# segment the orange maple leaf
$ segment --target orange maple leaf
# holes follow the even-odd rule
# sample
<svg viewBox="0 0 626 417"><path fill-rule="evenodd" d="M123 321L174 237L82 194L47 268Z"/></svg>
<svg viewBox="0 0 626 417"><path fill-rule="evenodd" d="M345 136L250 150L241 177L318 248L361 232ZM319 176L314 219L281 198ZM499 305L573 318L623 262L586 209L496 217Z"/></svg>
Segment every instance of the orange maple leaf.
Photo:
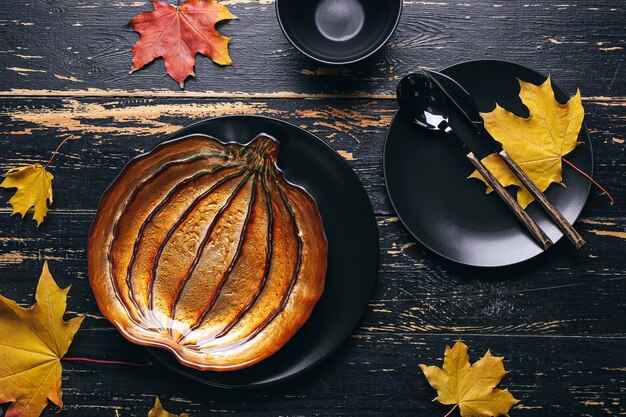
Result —
<svg viewBox="0 0 626 417"><path fill-rule="evenodd" d="M130 51L134 54L130 73L140 69L158 57L163 57L166 71L183 89L185 80L189 75L194 75L195 55L200 53L210 58L216 63L222 65L232 65L228 50L229 38L222 35L215 30L215 24L223 20L236 19L230 12L227 7L213 0L187 0L176 6L158 1L152 1L154 11L140 13L131 20L130 25L140 34L140 38Z"/></svg>

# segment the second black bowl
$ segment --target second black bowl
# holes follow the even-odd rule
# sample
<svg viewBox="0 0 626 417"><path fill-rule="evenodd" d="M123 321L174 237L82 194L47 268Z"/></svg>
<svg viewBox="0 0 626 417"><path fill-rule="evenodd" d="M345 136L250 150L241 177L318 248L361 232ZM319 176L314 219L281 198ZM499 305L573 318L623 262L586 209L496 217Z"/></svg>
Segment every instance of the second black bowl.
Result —
<svg viewBox="0 0 626 417"><path fill-rule="evenodd" d="M353 63L374 54L388 41L398 24L402 8L402 0L299 0L276 0L277 17L284 33L290 42L303 53L313 59L323 63L340 65Z"/></svg>

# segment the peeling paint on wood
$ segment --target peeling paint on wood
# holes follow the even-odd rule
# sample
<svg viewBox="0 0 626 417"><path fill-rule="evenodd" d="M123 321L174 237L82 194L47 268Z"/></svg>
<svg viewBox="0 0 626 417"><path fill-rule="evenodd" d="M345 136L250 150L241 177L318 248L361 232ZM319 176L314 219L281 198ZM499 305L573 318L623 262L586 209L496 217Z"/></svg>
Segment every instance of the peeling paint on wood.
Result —
<svg viewBox="0 0 626 417"><path fill-rule="evenodd" d="M170 123L164 120L172 116L180 116L192 119L213 117L231 114L272 114L271 110L267 109L263 103L245 102L215 103L188 103L172 106L167 104L135 106L116 106L116 103L82 103L76 100L65 100L62 108L20 111L18 110L3 114L15 122L23 122L37 126L11 132L13 134L29 134L39 129L55 128L63 132L72 132L77 134L92 133L99 133L111 136L126 135L130 134L140 136L171 133L181 128L183 125ZM119 123L129 123L133 124L121 129L113 123L106 123L107 119Z"/></svg>
<svg viewBox="0 0 626 417"><path fill-rule="evenodd" d="M33 89L12 89L8 91L0 91L0 97L43 97L47 96L56 97L139 97L143 98L147 97L166 98L223 98L246 99L271 99L275 98L288 99L364 99L395 100L395 95L390 94L371 94L364 92L330 93L310 94L284 91L276 92L266 92L250 93L239 91L222 92L216 91L205 91L201 92L185 91L150 90L133 90L129 91L116 89L109 90L93 88L82 90L71 89L63 90Z"/></svg>
<svg viewBox="0 0 626 417"><path fill-rule="evenodd" d="M615 226L616 224L615 222L599 221L591 219L587 219L581 218L583 219L578 219L578 221L577 222L594 225L600 225L611 226Z"/></svg>
<svg viewBox="0 0 626 417"><path fill-rule="evenodd" d="M38 72L41 73L45 73L48 71L38 69L34 69L18 67L8 67L5 69L12 71L20 73L34 73Z"/></svg>
<svg viewBox="0 0 626 417"><path fill-rule="evenodd" d="M146 416L157 395L193 416L216 414L241 417L314 416L410 417L417 415L443 416L449 409L432 402L433 393L416 366L440 360L444 346L462 337L473 350L507 356L507 386L522 398L523 404L511 413L528 416L563 415L610 416L624 414L622 394L626 375L622 358L626 343L622 312L626 310L626 268L624 264L626 208L620 201L613 207L593 191L577 225L589 243L576 253L563 241L544 256L514 267L496 270L467 269L437 257L413 239L393 211L385 191L381 165L385 131L397 108L394 91L399 76L421 68L436 69L471 58L511 59L551 75L566 92L583 91L587 124L593 132L595 177L616 196L624 195L626 183L624 137L626 130L626 86L623 29L626 13L622 0L581 0L571 4L480 0L462 3L443 1L405 1L402 22L386 48L363 63L347 67L328 67L309 61L291 47L278 29L272 0L225 0L240 21L227 23L236 67L225 70L199 57L196 77L184 92L162 75L162 66L155 65L129 77L130 48L138 35L125 25L134 14L150 7L148 1L15 0L0 21L4 36L0 46L0 170L47 159L64 134L81 138L66 145L53 163L55 200L42 227L11 215L9 190L0 190L0 293L29 306L43 260L49 259L52 272L62 286L72 285L68 311L86 313L89 318L77 335L69 355L144 363L151 358L145 349L127 342L99 313L87 280L86 239L101 194L130 158L151 148L169 132L202 118L234 113L271 115L305 127L338 151L356 172L371 199L380 233L379 276L369 306L355 332L336 354L315 369L290 383L260 391L218 391L186 380L157 364L147 368L118 367L76 363L64 364L64 414L79 417ZM42 417L52 417L56 410L50 406Z"/></svg>
<svg viewBox="0 0 626 417"><path fill-rule="evenodd" d="M600 236L610 236L619 238L624 239L626 239L626 232L616 231L600 230L596 230L594 229L589 231L593 233Z"/></svg>
<svg viewBox="0 0 626 417"><path fill-rule="evenodd" d="M337 153L346 159L346 160L351 161L358 159L354 157L352 152L348 152L343 150L337 150Z"/></svg>
<svg viewBox="0 0 626 417"><path fill-rule="evenodd" d="M54 77L58 79L70 81L75 82L84 82L73 76L65 76L54 74Z"/></svg>
<svg viewBox="0 0 626 417"><path fill-rule="evenodd" d="M347 67L332 67L317 64L305 57L288 43L277 24L273 1L267 0L228 0L226 4L240 20L223 24L224 32L233 37L231 54L235 62L235 68L220 68L203 57L198 57L195 78L188 81L186 87L190 92L201 93L213 91L217 94L239 91L246 94L261 94L266 97L278 91L299 94L393 96L398 77L420 68L439 69L458 62L480 58L509 59L551 74L561 87L572 94L578 86L586 95L609 96L614 92L624 91L626 86L625 68L615 64L624 61L626 41L621 36L626 13L621 0L608 0L599 8L595 0L580 0L575 7L546 2L531 5L517 0L508 1L500 7L493 7L493 1L479 0L468 3L449 2L405 1L403 15L398 28L387 47L364 62ZM125 91L162 90L178 92L176 84L163 75L163 65L153 65L132 76L127 75L132 55L128 52L138 36L126 23L140 10L149 10L149 3L130 0L99 1L75 4L69 0L38 2L17 0L4 11L4 28L11 28L11 36L5 36L3 62L5 67L30 68L19 55L50 56L44 67L49 73L20 73L0 68L0 75L9 87L18 90L32 89L33 79L39 88L60 92L75 89L74 82L55 78L53 74L65 75L71 73L88 88ZM604 75L617 70L614 82L597 83ZM577 65L563 65L563 57L575 57Z"/></svg>

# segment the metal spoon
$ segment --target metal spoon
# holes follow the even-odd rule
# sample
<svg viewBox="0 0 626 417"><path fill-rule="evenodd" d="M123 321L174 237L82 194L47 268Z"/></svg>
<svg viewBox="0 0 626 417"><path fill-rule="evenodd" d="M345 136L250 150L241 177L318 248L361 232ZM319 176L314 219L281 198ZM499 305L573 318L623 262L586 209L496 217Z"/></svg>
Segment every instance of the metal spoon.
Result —
<svg viewBox="0 0 626 417"><path fill-rule="evenodd" d="M435 131L441 131L454 142L512 211L529 232L540 244L544 250L549 248L553 243L550 239L537 224L509 193L496 178L482 163L467 146L453 131L449 123L449 100L441 89L436 85L428 74L421 72L410 74L402 78L397 88L397 97L402 113L413 123L423 128Z"/></svg>

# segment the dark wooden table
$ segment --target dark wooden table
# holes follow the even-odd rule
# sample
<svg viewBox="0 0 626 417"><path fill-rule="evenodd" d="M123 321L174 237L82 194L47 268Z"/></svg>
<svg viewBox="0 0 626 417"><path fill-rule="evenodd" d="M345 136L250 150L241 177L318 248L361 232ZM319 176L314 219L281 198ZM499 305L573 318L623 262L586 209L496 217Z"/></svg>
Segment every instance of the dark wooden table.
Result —
<svg viewBox="0 0 626 417"><path fill-rule="evenodd" d="M490 348L494 354L506 356L506 367L512 371L502 383L523 401L511 416L616 415L626 414L626 213L624 204L626 177L626 14L624 1L406 1L401 24L385 50L361 64L343 68L319 66L294 50L279 31L272 0L232 0L225 2L240 19L224 24L220 31L234 38L230 51L236 66L223 69L198 56L195 79L190 79L184 92L164 73L162 61L129 76L131 48L138 36L126 23L137 13L151 8L144 0L14 0L3 5L0 15L0 171L47 159L64 135L74 135L51 166L54 176L54 203L43 226L10 215L10 190L0 190L0 293L30 305L44 258L61 285L72 284L68 310L89 314L69 353L73 356L140 362L150 359L145 350L124 340L99 313L87 280L86 238L100 195L129 159L159 142L166 134L199 119L228 114L261 114L288 120L318 135L346 158L364 184L374 207L380 230L380 261L378 282L362 322L340 351L313 371L283 386L255 391L222 391L191 382L157 365L145 368L74 363L63 364L64 416L115 416L145 416L158 394L169 409L196 417L212 414L242 416L443 416L449 408L430 401L436 396L419 371L418 364L440 362L445 344L463 338L469 345L473 360ZM549 74L571 95L580 86L595 154L595 177L619 199L613 207L594 189L577 226L589 244L577 254L563 241L545 255L518 267L494 270L469 269L442 260L415 242L394 214L383 186L382 151L385 132L397 107L392 94L401 75L419 68L440 68L477 57L513 60ZM43 415L53 417L55 409L50 406Z"/></svg>

